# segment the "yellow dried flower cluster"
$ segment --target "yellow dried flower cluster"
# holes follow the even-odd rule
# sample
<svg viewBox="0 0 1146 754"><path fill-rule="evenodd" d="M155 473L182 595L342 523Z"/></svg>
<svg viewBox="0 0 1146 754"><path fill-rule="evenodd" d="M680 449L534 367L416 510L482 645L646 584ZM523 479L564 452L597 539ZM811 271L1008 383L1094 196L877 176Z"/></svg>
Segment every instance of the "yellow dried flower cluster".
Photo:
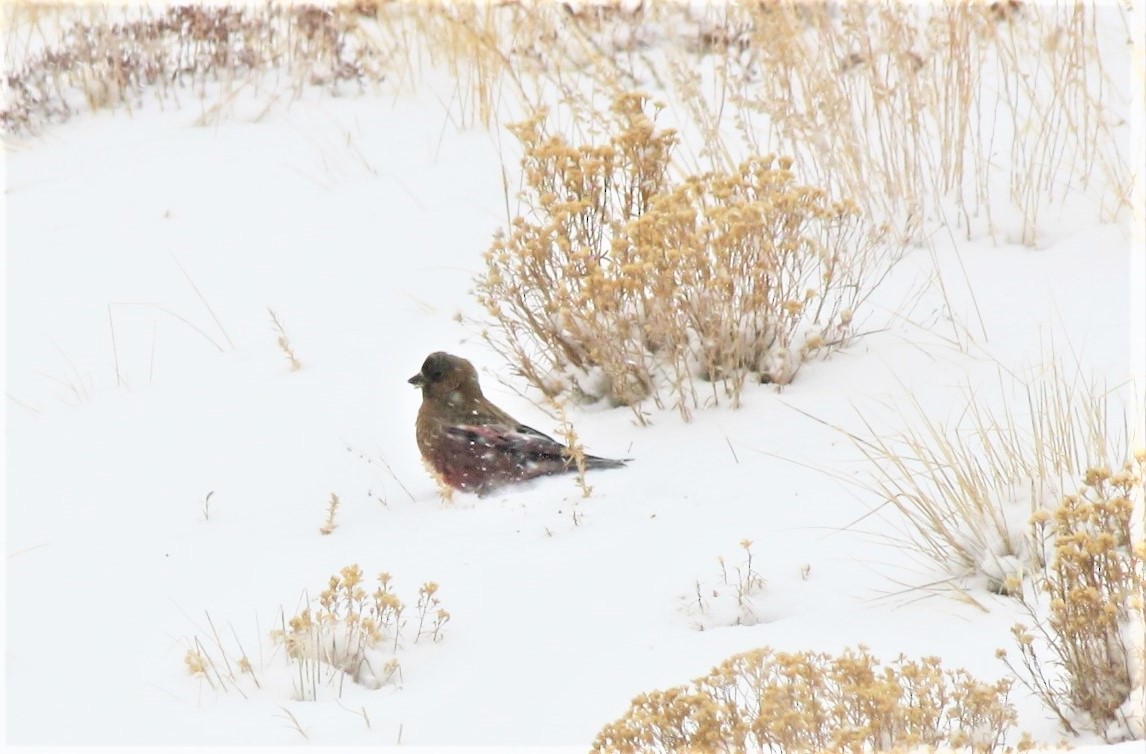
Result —
<svg viewBox="0 0 1146 754"><path fill-rule="evenodd" d="M365 646L375 646L397 635L405 605L391 590L391 574L384 572L377 576L378 587L369 593L362 587L363 573L356 563L341 569L339 574L330 577L327 588L320 593L315 613L306 608L288 621L289 631L282 637L289 653L299 651L300 646L311 639L311 632L322 626L341 624L361 634L360 639Z"/></svg>
<svg viewBox="0 0 1146 754"><path fill-rule="evenodd" d="M188 649L184 657L184 662L188 669L188 672L194 675L205 673L207 665L201 653L195 649Z"/></svg>
<svg viewBox="0 0 1146 754"><path fill-rule="evenodd" d="M602 728L594 743L593 752L747 751L788 752L864 752L899 750L914 747L966 747L975 752L1002 751L1004 733L1016 720L1015 710L1006 701L1011 682L1003 680L990 684L978 681L963 670L944 670L935 656L912 661L902 655L884 666L863 647L836 656L813 652L783 653L767 647L732 656L704 676L686 685L639 695L623 718Z"/></svg>
<svg viewBox="0 0 1146 754"><path fill-rule="evenodd" d="M819 350L841 345L852 332L853 307L862 300L861 263L882 238L881 232L867 230L854 203L830 201L822 189L797 184L788 159L769 155L750 158L729 173L709 172L672 183L667 176L670 157L678 138L673 130L655 128L655 105L644 95L626 93L615 101L611 115L612 135L605 144L575 146L547 132L545 111L512 128L523 147L524 202L531 213L514 219L485 255L486 271L478 280L477 295L493 321L486 338L521 369L522 374L547 395L564 390L587 400L606 398L614 405L632 406L650 397L661 407L670 404L688 418L690 410L728 398L735 407L746 379L787 384L804 358Z"/></svg>
<svg viewBox="0 0 1146 754"><path fill-rule="evenodd" d="M442 628L450 619L450 613L441 607L439 599L435 596L438 589L438 584L434 582L425 582L419 590L419 596L416 607L419 619L417 632L414 639L415 643L424 635L428 635L436 642L442 638Z"/></svg>
<svg viewBox="0 0 1146 754"><path fill-rule="evenodd" d="M328 584L316 600L284 623L283 627L271 633L272 639L284 646L288 657L308 670L301 692L304 698L313 698L313 680L323 674L316 672L318 662L338 668L357 682L377 685L388 680L398 671L397 661L392 658L381 669L382 676L369 665L367 651L386 647L396 652L400 647L407 606L393 591L391 574L383 572L376 577L377 587L369 592L361 569L356 563L343 568L329 579ZM451 619L437 597L438 583L426 582L419 590L416 608L418 627L413 642L427 634L436 642L442 638L444 625Z"/></svg>
<svg viewBox="0 0 1146 754"><path fill-rule="evenodd" d="M1134 668L1143 666L1141 632L1146 620L1146 549L1134 533L1134 497L1143 495L1144 463L1136 459L1127 461L1117 473L1103 466L1087 469L1078 493L1066 495L1052 516L1041 516L1032 522L1038 531L1049 528L1053 543L1053 556L1040 583L1049 609L1037 628L1053 658L1048 662L1065 672L1066 685L1051 681L1035 636L1027 626L1018 625L1013 630L1025 670L1024 680L1057 716L1065 729L1074 733L1082 721L1092 730L1108 738L1119 738L1128 728L1124 709L1138 675Z"/></svg>

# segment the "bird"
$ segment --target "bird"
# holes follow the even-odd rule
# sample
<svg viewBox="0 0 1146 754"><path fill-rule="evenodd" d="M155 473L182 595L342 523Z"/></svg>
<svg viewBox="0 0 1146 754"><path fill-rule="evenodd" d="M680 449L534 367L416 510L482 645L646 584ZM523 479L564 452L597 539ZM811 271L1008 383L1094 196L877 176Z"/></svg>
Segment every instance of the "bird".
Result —
<svg viewBox="0 0 1146 754"><path fill-rule="evenodd" d="M453 489L484 495L503 486L545 476L578 471L576 455L569 447L518 421L484 397L475 368L469 360L440 351L429 354L418 373L407 381L421 390L422 400L416 423L416 440L423 459L441 481ZM582 454L585 469L608 469L624 467L630 459L617 460Z"/></svg>

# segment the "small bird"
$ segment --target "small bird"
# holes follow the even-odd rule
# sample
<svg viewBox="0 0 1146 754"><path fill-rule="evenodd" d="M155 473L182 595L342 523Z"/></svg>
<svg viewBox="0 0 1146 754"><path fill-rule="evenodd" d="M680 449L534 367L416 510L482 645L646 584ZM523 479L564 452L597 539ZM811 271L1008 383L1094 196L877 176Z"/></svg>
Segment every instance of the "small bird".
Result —
<svg viewBox="0 0 1146 754"><path fill-rule="evenodd" d="M474 366L466 359L443 352L434 352L426 358L419 372L407 381L421 389L423 400L417 417L416 439L423 458L445 484L462 491L483 495L504 485L543 476L577 471L574 452L550 437L517 421L484 397ZM583 455L585 469L603 469L624 467L629 459L615 460Z"/></svg>

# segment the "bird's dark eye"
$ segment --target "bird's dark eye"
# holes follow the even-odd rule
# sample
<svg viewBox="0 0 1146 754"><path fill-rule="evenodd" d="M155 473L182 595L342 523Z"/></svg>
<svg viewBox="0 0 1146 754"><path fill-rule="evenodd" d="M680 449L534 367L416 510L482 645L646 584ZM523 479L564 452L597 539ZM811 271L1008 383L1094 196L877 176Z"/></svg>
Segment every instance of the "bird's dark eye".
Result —
<svg viewBox="0 0 1146 754"><path fill-rule="evenodd" d="M446 373L446 366L441 359L431 356L426 359L422 367L421 371L425 379L430 382L434 382L438 381L444 377Z"/></svg>

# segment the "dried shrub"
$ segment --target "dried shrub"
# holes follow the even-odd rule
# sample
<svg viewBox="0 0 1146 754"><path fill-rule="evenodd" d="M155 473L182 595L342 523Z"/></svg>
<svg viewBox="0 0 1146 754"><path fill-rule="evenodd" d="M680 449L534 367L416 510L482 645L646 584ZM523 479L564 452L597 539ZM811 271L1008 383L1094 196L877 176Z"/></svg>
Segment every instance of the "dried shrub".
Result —
<svg viewBox="0 0 1146 754"><path fill-rule="evenodd" d="M912 661L902 655L884 666L863 647L835 657L818 652L781 653L767 647L732 656L707 674L686 685L639 695L622 718L604 727L594 740L593 752L864 752L889 751L921 746L968 747L977 753L1001 750L1006 730L1017 720L1014 709L1007 703L1010 680L988 684L976 680L964 670L944 670L935 656Z"/></svg>
<svg viewBox="0 0 1146 754"><path fill-rule="evenodd" d="M851 201L831 201L821 189L797 184L788 158L754 157L730 172L695 175L673 184L667 175L676 133L655 128L655 106L644 95L629 93L616 99L608 125L613 133L603 144L577 146L547 131L544 111L512 128L523 148L523 200L530 216L517 216L485 255L486 270L477 283L478 297L492 319L486 338L548 397L568 392L578 399L631 407L644 422L639 403L649 397L660 407L671 405L687 419L693 409L718 403L723 395L735 407L747 380L787 384L809 356L837 349L854 336L854 312L879 281L892 260L882 229L869 226Z"/></svg>
<svg viewBox="0 0 1146 754"><path fill-rule="evenodd" d="M392 590L390 573L380 573L377 578L378 586L369 593L363 585L363 573L356 564L342 568L338 575L333 575L313 607L307 606L272 633L272 639L283 645L296 670L296 699L317 700L319 685L334 683L340 684L347 678L367 687L377 688L392 680L399 671L396 654L406 623L406 605ZM435 595L438 589L437 583L428 582L420 588L415 611L419 622L413 640L416 644L424 635L435 641L441 638L443 625L451 619ZM391 657L383 660L377 651L388 647Z"/></svg>
<svg viewBox="0 0 1146 754"><path fill-rule="evenodd" d="M258 7L174 5L159 11L138 8L136 16L113 22L96 16L61 17L56 38L20 59L6 58L3 80L4 105L0 112L0 132L35 133L47 124L64 122L84 106L92 110L139 106L148 91L162 101L177 97L175 90L183 86L204 94L207 85L231 82L280 66L305 83L330 86L335 92L342 81L361 85L364 79L378 80L382 75L371 62L377 53L355 33L357 16L347 8L308 5L282 6L270 4Z"/></svg>
<svg viewBox="0 0 1146 754"><path fill-rule="evenodd" d="M1146 659L1143 634L1146 623L1146 542L1134 528L1141 525L1134 508L1143 501L1143 474L1146 455L1141 454L1114 474L1107 468L1088 469L1077 493L1066 495L1052 516L1042 512L1033 522L1053 544L1053 559L1038 582L1040 599L1028 605L1037 621L1035 630L1019 624L1014 629L1021 660L1020 677L1069 732L1094 731L1109 741L1146 738Z"/></svg>
<svg viewBox="0 0 1146 754"><path fill-rule="evenodd" d="M292 698L299 701L315 701L328 689L338 699L347 681L373 689L402 680L398 652L424 640L432 643L441 640L451 615L441 606L436 582L426 582L420 588L413 610L395 594L390 573L378 574L376 588L369 592L361 569L354 563L332 576L316 601L307 597L301 610L289 619L281 612L277 621L280 626L265 637L278 649L260 650L253 655L246 652L232 627L232 641L224 640L208 614L209 633L190 638L183 660L188 672L218 692L233 691L244 697L263 688L269 676L273 689L281 677L292 686ZM412 614L417 624L408 629Z"/></svg>

